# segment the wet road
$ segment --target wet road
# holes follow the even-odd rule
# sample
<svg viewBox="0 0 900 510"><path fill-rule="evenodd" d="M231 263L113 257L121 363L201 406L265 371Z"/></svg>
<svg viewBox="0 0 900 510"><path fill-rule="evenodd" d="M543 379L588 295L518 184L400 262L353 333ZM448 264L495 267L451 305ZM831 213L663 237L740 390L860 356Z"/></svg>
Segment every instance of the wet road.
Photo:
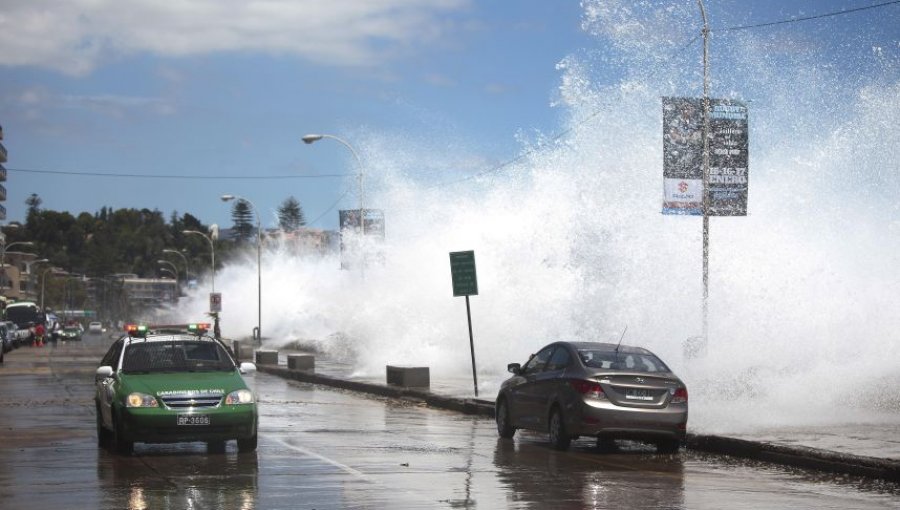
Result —
<svg viewBox="0 0 900 510"><path fill-rule="evenodd" d="M88 508L126 509L427 508L688 508L820 508L900 508L900 489L895 485L825 475L687 452L674 456L661 456L637 444L624 444L618 453L599 454L588 440L576 441L568 453L552 451L542 436L518 433L514 441L499 441L491 420L286 381L262 374L255 375L261 418L259 451L253 455L238 454L233 443L225 453L208 453L202 444L172 445L136 445L134 456L122 457L97 447L94 426L92 373L109 339L89 335L84 342L52 349L21 349L8 354L0 375L0 509Z"/></svg>

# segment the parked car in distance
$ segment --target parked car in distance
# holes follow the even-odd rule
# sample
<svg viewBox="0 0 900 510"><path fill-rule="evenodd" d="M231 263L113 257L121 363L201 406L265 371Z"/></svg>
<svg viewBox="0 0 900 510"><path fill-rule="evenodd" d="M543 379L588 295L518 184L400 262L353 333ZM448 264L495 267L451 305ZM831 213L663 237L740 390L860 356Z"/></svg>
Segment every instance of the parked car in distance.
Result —
<svg viewBox="0 0 900 510"><path fill-rule="evenodd" d="M592 342L555 342L534 353L522 367L519 363L508 364L508 370L514 376L504 382L496 400L495 414L499 436L510 439L518 428L547 432L552 446L559 450L566 450L572 440L582 436L596 436L600 448L611 448L615 439L632 439L654 443L660 453L676 453L685 435L688 415L688 396L685 384L653 353L640 347Z"/></svg>
<svg viewBox="0 0 900 510"><path fill-rule="evenodd" d="M91 333L102 333L103 329L102 323L98 322L94 321L96 322L90 322L88 327L88 331Z"/></svg>
<svg viewBox="0 0 900 510"><path fill-rule="evenodd" d="M58 334L58 339L65 341L80 341L82 338L82 328L75 326L67 326L62 329Z"/></svg>
<svg viewBox="0 0 900 510"><path fill-rule="evenodd" d="M0 322L0 341L2 341L2 351L0 351L0 361L4 357L1 355L6 353L17 347L14 342L15 340L14 332L10 331L6 322Z"/></svg>

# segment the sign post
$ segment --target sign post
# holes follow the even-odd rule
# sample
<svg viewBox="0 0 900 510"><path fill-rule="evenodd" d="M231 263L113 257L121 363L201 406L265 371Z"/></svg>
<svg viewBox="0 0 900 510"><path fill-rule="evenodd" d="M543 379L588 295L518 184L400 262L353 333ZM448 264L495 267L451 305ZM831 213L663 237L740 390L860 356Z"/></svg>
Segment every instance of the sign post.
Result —
<svg viewBox="0 0 900 510"><path fill-rule="evenodd" d="M474 251L464 251L462 252L449 252L450 260L453 291L454 297L465 296L470 346L475 397L478 397L478 388L471 315L469 297L471 295L478 295L476 268L475 264Z"/></svg>

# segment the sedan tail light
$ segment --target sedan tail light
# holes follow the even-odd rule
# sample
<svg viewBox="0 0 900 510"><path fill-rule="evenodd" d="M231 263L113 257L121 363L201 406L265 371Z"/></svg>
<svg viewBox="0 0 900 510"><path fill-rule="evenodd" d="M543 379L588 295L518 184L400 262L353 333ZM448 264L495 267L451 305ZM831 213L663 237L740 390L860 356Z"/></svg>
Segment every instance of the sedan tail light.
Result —
<svg viewBox="0 0 900 510"><path fill-rule="evenodd" d="M582 395L598 399L605 399L607 398L600 384L596 381L584 380L570 380L570 385Z"/></svg>
<svg viewBox="0 0 900 510"><path fill-rule="evenodd" d="M676 389L671 400L671 403L678 404L682 404L687 403L688 399L688 393L686 388L683 387Z"/></svg>

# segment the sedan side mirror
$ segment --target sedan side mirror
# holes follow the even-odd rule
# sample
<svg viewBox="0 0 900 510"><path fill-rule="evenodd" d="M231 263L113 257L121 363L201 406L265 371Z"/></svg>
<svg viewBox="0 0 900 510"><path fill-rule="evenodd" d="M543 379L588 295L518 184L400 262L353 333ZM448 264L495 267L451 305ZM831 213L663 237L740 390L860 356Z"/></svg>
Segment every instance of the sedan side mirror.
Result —
<svg viewBox="0 0 900 510"><path fill-rule="evenodd" d="M95 380L97 381L105 379L113 376L114 372L113 368L110 366L101 366L96 370L95 375Z"/></svg>
<svg viewBox="0 0 900 510"><path fill-rule="evenodd" d="M508 372L518 375L521 373L521 365L518 363L509 363L507 367Z"/></svg>
<svg viewBox="0 0 900 510"><path fill-rule="evenodd" d="M255 364L250 362L242 362L239 367L239 370L241 374L246 374L249 372L254 372L258 369L257 368Z"/></svg>

